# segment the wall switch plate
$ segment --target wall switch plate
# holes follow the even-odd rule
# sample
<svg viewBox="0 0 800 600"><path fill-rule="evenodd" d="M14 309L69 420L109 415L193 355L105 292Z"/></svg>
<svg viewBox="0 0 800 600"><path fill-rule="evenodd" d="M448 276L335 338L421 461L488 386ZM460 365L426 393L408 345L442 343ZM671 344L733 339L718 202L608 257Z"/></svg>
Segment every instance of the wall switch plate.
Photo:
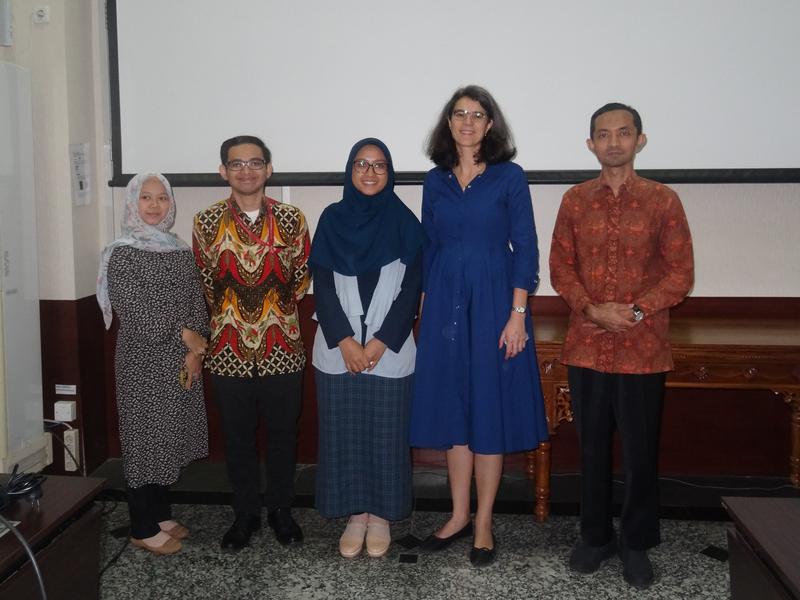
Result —
<svg viewBox="0 0 800 600"><path fill-rule="evenodd" d="M54 420L64 422L71 422L77 420L77 412L76 401L70 401L60 400L54 403Z"/></svg>
<svg viewBox="0 0 800 600"><path fill-rule="evenodd" d="M33 14L33 23L38 24L46 24L50 22L50 7L45 5L46 6L40 6L34 9Z"/></svg>

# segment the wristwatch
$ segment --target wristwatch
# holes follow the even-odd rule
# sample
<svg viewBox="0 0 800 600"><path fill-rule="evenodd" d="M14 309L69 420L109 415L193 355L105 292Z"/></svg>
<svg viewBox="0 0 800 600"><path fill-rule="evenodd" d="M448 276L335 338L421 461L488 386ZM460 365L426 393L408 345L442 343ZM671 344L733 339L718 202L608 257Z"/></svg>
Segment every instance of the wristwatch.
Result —
<svg viewBox="0 0 800 600"><path fill-rule="evenodd" d="M641 308L637 305L633 305L632 308L634 320L636 322L643 320L645 315Z"/></svg>
<svg viewBox="0 0 800 600"><path fill-rule="evenodd" d="M511 310L514 312L522 314L526 313L527 307L525 306L512 306Z"/></svg>

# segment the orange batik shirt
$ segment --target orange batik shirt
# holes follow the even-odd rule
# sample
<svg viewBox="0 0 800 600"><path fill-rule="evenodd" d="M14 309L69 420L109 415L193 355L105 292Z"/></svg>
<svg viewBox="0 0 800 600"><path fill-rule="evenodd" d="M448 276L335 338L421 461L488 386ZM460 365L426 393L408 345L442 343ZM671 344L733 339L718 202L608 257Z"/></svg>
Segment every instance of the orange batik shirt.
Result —
<svg viewBox="0 0 800 600"><path fill-rule="evenodd" d="M555 224L549 260L552 286L572 309L561 357L562 363L608 373L640 374L666 372L674 368L668 338L669 308L682 301L693 285L694 267L691 235L683 207L676 193L664 185L639 177L634 174L621 187L616 198L609 186L599 178L574 186L564 195ZM583 311L588 304L599 304L613 302L639 305L646 317L626 332L612 333L599 328L586 318Z"/></svg>
<svg viewBox="0 0 800 600"><path fill-rule="evenodd" d="M203 279L206 297L211 309L211 335L205 365L213 374L242 377L282 374L302 371L306 360L300 333L297 303L305 294L311 281L306 261L311 249L306 219L298 208L268 198L253 224L230 197L195 215L193 234L193 251Z"/></svg>

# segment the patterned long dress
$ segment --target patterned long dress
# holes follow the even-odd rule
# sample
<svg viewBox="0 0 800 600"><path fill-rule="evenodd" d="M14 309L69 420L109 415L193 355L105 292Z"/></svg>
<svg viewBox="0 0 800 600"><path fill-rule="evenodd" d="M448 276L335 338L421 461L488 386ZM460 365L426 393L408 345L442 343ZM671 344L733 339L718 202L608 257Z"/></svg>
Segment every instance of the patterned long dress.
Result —
<svg viewBox="0 0 800 600"><path fill-rule="evenodd" d="M120 246L113 251L108 265L108 284L110 301L120 323L115 356L116 392L124 473L127 485L134 488L147 484L170 485L178 479L181 467L208 454L208 435L202 381L195 382L189 391L183 388L177 378L187 351L181 339L182 328L186 327L204 336L208 335L208 318L198 272L191 251L158 252L146 251L129 246Z"/></svg>

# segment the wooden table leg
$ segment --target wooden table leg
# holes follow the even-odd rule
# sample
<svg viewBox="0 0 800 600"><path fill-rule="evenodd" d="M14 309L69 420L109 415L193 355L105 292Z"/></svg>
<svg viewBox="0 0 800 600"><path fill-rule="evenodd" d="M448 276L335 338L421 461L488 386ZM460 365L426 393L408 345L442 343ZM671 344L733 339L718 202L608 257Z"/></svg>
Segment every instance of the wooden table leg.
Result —
<svg viewBox="0 0 800 600"><path fill-rule="evenodd" d="M784 396L785 401L789 404L791 412L791 442L790 471L790 481L795 487L800 487L800 396L787 392Z"/></svg>
<svg viewBox="0 0 800 600"><path fill-rule="evenodd" d="M536 479L535 484L536 496L535 519L539 522L543 522L549 517L550 475L551 443L548 441L542 441L536 451Z"/></svg>

